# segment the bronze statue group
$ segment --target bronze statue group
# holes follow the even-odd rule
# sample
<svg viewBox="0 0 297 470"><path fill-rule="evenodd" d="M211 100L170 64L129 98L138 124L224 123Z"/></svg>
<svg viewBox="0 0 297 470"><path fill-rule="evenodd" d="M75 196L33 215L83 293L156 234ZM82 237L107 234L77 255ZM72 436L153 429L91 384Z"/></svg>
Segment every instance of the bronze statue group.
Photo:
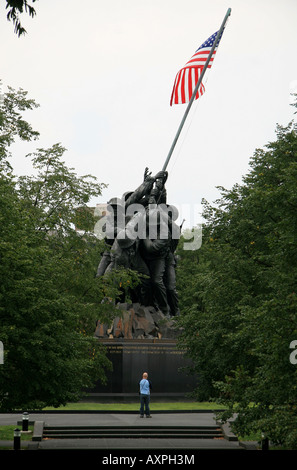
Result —
<svg viewBox="0 0 297 470"><path fill-rule="evenodd" d="M108 203L104 229L104 237L106 248L101 258L97 272L97 277L107 275L110 271L122 267L136 271L140 275L141 283L130 292L131 300L145 306L153 306L167 316L179 316L178 299L176 288L176 257L175 253L182 228L175 223L178 213L175 207L167 204L167 195L165 185L168 176L167 172L161 171L153 177L146 167L143 182L135 191L126 193L120 198L112 198Z"/></svg>

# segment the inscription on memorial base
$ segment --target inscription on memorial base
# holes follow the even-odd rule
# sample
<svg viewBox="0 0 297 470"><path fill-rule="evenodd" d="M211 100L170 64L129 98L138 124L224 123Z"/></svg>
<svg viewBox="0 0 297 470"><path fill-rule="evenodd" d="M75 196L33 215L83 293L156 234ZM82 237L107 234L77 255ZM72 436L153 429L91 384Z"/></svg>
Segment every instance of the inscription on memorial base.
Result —
<svg viewBox="0 0 297 470"><path fill-rule="evenodd" d="M95 334L99 341L107 347L107 356L113 364L113 370L107 373L108 380L106 385L98 383L92 392L99 395L116 395L121 396L138 395L138 384L144 371L148 372L153 385L153 393L155 397L174 397L183 396L191 392L197 386L196 377L190 375L186 369L190 366L190 360L185 356L185 352L177 348L177 339L181 330L177 328L174 318L167 319L161 312L151 307L144 307L138 304L122 304L118 307L123 311L113 322L110 326L98 323Z"/></svg>

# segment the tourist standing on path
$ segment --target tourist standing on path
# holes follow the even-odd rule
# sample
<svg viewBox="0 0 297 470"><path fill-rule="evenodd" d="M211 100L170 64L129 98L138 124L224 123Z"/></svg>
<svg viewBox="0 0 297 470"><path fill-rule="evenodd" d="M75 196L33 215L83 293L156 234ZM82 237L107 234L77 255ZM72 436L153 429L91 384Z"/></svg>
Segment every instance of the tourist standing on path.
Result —
<svg viewBox="0 0 297 470"><path fill-rule="evenodd" d="M142 378L139 383L140 390L140 417L143 418L145 413L147 418L151 418L150 413L150 409L149 405L150 401L150 391L152 388L151 382L148 379L148 373L144 371Z"/></svg>

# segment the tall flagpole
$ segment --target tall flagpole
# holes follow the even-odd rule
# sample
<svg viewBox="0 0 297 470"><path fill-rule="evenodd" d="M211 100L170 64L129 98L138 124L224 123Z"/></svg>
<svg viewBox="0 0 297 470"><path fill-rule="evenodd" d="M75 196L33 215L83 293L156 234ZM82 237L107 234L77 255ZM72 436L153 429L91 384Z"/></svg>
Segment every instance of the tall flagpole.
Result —
<svg viewBox="0 0 297 470"><path fill-rule="evenodd" d="M176 144L184 124L191 107L201 83L216 46L220 38L226 23L231 13L231 8L229 8L226 14L222 24L219 30L217 35L204 66L196 86L187 107L182 120L179 127L173 142L167 157L162 169L164 172L166 169L168 164Z"/></svg>

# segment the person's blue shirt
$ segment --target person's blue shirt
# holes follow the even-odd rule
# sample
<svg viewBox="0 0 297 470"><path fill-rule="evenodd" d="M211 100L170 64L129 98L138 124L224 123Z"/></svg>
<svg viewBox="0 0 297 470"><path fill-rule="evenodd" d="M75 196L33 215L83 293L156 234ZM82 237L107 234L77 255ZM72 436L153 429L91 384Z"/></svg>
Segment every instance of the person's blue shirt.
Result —
<svg viewBox="0 0 297 470"><path fill-rule="evenodd" d="M149 395L150 393L150 384L148 380L146 379L142 379L139 384L140 384L140 393L142 394Z"/></svg>

